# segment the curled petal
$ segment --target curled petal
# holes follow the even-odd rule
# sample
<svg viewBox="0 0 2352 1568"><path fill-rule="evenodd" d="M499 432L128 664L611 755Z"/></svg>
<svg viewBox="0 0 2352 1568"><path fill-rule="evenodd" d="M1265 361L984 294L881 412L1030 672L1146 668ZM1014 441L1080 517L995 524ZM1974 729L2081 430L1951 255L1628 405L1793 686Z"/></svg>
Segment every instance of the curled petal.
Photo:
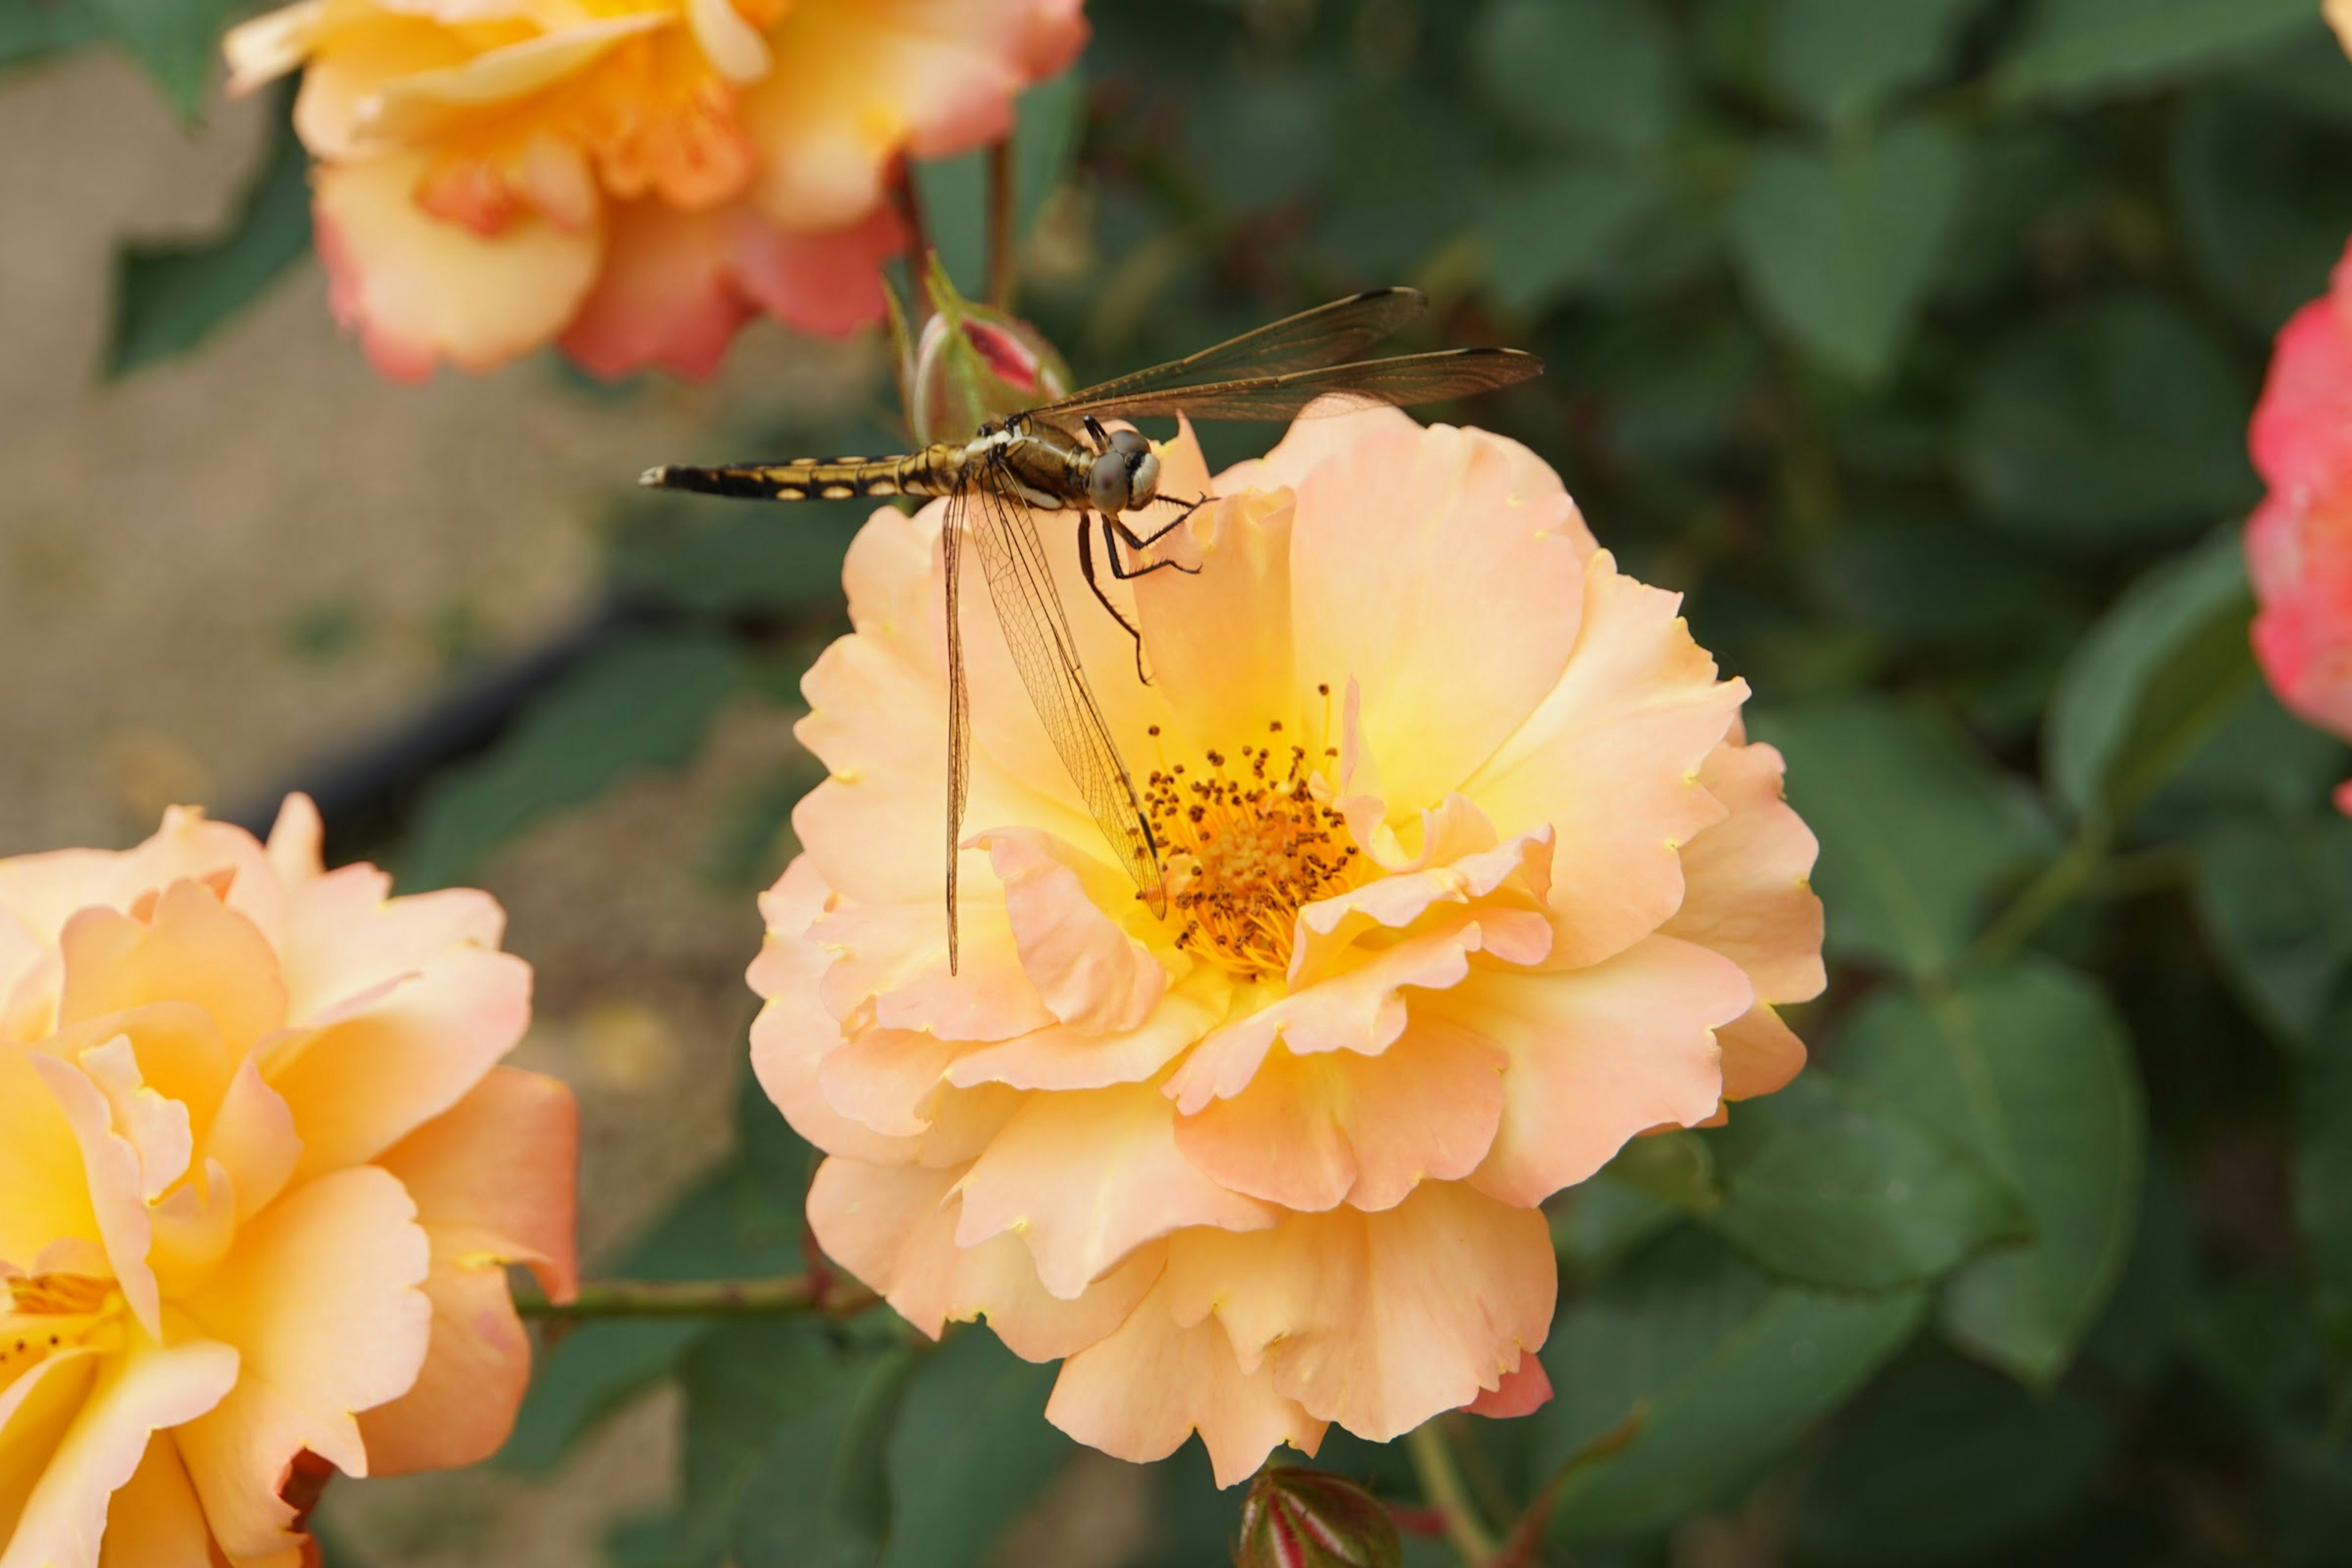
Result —
<svg viewBox="0 0 2352 1568"><path fill-rule="evenodd" d="M1160 1275L1165 1258L1159 1250L1144 1248L1074 1300L1058 1299L1043 1289L1028 1251L1016 1237L1005 1233L968 1247L955 1242L961 1202L956 1190L964 1170L875 1166L835 1157L822 1164L809 1194L809 1222L829 1256L877 1292L919 1330L936 1339L946 1322L983 1318L1014 1352L1036 1362L1074 1354L1115 1330Z"/></svg>
<svg viewBox="0 0 2352 1568"><path fill-rule="evenodd" d="M1047 1420L1079 1441L1130 1462L1147 1463L1167 1457L1197 1430L1208 1450L1218 1486L1231 1486L1247 1479L1276 1447L1286 1444L1312 1458L1328 1426L1276 1390L1270 1368L1244 1372L1223 1329L1213 1320L1176 1318L1164 1280L1139 1302L1113 1333L1066 1361L1046 1407Z"/></svg>
<svg viewBox="0 0 2352 1568"><path fill-rule="evenodd" d="M1700 832L1681 854L1686 890L1683 906L1663 928L1664 933L1707 947L1732 958L1751 976L1760 996L1776 1003L1803 1001L1819 994L1827 982L1820 953L1824 934L1822 904L1807 880L1819 850L1816 837L1786 803L1780 785L1785 765L1778 751L1767 745L1725 742L1709 754L1699 782L1729 813L1726 819Z"/></svg>
<svg viewBox="0 0 2352 1568"><path fill-rule="evenodd" d="M1248 1230L1272 1226L1277 1215L1259 1203L1223 1188L1185 1158L1176 1141L1174 1109L1155 1086L1136 1083L1089 1091L1029 1097L960 1183L964 1204L955 1239L966 1247L1009 1230L1019 1235L1036 1260L1039 1278L1052 1295L1071 1300L1136 1247L1188 1226Z"/></svg>
<svg viewBox="0 0 2352 1568"><path fill-rule="evenodd" d="M1539 1211L1504 1205L1460 1183L1427 1183L1395 1208L1370 1214L1346 1206L1327 1214L1292 1216L1277 1230L1250 1235L1190 1231L1171 1246L1166 1292L1177 1322L1195 1321L1211 1313L1225 1326L1243 1370L1272 1369L1276 1388L1311 1415L1384 1442L1443 1411L1459 1407L1495 1389L1548 1334L1558 1284L1548 1224Z"/></svg>

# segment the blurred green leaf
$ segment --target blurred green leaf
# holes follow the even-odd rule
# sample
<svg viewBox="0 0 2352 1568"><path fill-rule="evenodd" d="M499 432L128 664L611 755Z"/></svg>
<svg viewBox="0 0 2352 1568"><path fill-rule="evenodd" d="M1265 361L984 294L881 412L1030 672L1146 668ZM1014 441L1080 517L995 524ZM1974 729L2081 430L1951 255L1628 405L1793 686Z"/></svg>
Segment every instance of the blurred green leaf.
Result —
<svg viewBox="0 0 2352 1568"><path fill-rule="evenodd" d="M783 1121L746 1069L739 1093L737 1150L730 1162L688 1189L611 1269L619 1278L664 1280L798 1275L804 1268L802 1199L811 1168L811 1151ZM690 1320L596 1321L575 1326L541 1357L514 1430L498 1458L500 1466L531 1472L550 1471L587 1430L671 1370L679 1356L710 1325Z"/></svg>
<svg viewBox="0 0 2352 1568"><path fill-rule="evenodd" d="M2141 1089L2122 1022L2095 984L2058 964L2032 960L2000 971L1973 974L1922 997L1881 991L1864 1004L1848 1026L1838 1059L1844 1077L1998 1173L2023 1200L2033 1239L1986 1254L1950 1277L1941 1304L1942 1325L1957 1343L2032 1384L2047 1384L2063 1371L2102 1306L2128 1254L2137 1209L2144 1134Z"/></svg>
<svg viewBox="0 0 2352 1568"><path fill-rule="evenodd" d="M1549 1203L1555 1247L1560 1256L1583 1272L1599 1274L1680 1221L1688 1211L1685 1206L1672 1203L1604 1171Z"/></svg>
<svg viewBox="0 0 2352 1568"><path fill-rule="evenodd" d="M0 69L26 64L86 45L102 36L101 25L87 0L0 0Z"/></svg>
<svg viewBox="0 0 2352 1568"><path fill-rule="evenodd" d="M1752 729L1789 756L1789 797L1822 841L1813 880L1826 905L1830 951L1923 977L1937 973L1960 954L1973 935L1991 891L2051 847L2050 832L2027 796L1969 752L1948 727L1926 714L1874 700L1759 712Z"/></svg>
<svg viewBox="0 0 2352 1568"><path fill-rule="evenodd" d="M2026 1220L2016 1200L1981 1165L1895 1112L1872 1105L1820 1068L1811 1068L1778 1093L1741 1104L1712 1142L1724 1173L1725 1199L1705 1222L1754 1261L1782 1279L1830 1288L1877 1289L1936 1279L1991 1242L2023 1237Z"/></svg>
<svg viewBox="0 0 2352 1568"><path fill-rule="evenodd" d="M889 1521L884 1453L897 1405L916 1358L905 1347L866 1347L845 1342L830 1325L800 1318L733 1322L702 1336L680 1368L686 1396L681 1568L704 1568L729 1560L747 1568L868 1568L878 1562Z"/></svg>
<svg viewBox="0 0 2352 1568"><path fill-rule="evenodd" d="M1837 123L1866 118L1902 89L1937 74L1943 67L1960 26L1981 6L1982 0L1781 0L1773 14L1768 45L1768 68L1773 83L1787 100L1827 122Z"/></svg>
<svg viewBox="0 0 2352 1568"><path fill-rule="evenodd" d="M1999 96L2013 103L2042 100L2074 101L2158 85L2242 59L2276 44L2300 27L2317 33L2317 10L2305 0L2041 0L2032 24L2000 68L1995 84Z"/></svg>
<svg viewBox="0 0 2352 1568"><path fill-rule="evenodd" d="M2302 1066L2296 1087L2296 1140L2294 1173L2295 1216L2313 1279L2314 1309L2338 1364L2352 1364L2352 1005L2340 1004L2332 1008L2320 1034L2321 1046Z"/></svg>
<svg viewBox="0 0 2352 1568"><path fill-rule="evenodd" d="M1045 1420L1044 1410L1057 1373L1055 1364L1031 1364L1013 1355L992 1332L971 1331L957 1332L924 1361L910 1382L888 1450L887 1464L894 1510L886 1568L979 1568L1003 1531L1051 1481L1073 1449L1070 1441Z"/></svg>
<svg viewBox="0 0 2352 1568"><path fill-rule="evenodd" d="M2352 134L2279 107L2257 91L2237 89L2200 95L2178 117L2173 134L2171 181L2184 247L2208 287L2250 327L2267 333L2276 331L2296 309L2326 293L2331 269L2345 249L2345 213L2352 210ZM2331 76L2352 80L2352 68L2338 57L2329 61Z"/></svg>
<svg viewBox="0 0 2352 1568"><path fill-rule="evenodd" d="M1813 576L1842 617L1906 647L2005 644L2048 626L2061 612L2058 580L2044 558L2015 540L1976 526L1921 516L1872 516L1838 529L1809 561Z"/></svg>
<svg viewBox="0 0 2352 1568"><path fill-rule="evenodd" d="M1202 1568L1205 1565L1230 1563L1239 1531L1239 1511L1247 1489L1217 1487L1204 1447L1197 1437L1189 1440L1174 1455L1150 1467L1155 1485L1153 1525L1136 1568Z"/></svg>
<svg viewBox="0 0 2352 1568"><path fill-rule="evenodd" d="M198 119L216 64L219 37L239 7L236 0L85 0L106 31L147 70L184 122Z"/></svg>
<svg viewBox="0 0 2352 1568"><path fill-rule="evenodd" d="M2231 980L2261 1018L2289 1044L2308 1051L2352 964L2352 820L2314 811L2306 815L2270 814L2227 818L2210 826L2198 847L2197 900L2203 925Z"/></svg>
<svg viewBox="0 0 2352 1568"><path fill-rule="evenodd" d="M2062 546L2125 544L2236 518L2260 496L2243 443L2252 397L2227 352L2204 327L2157 298L2126 293L2097 300L2014 332L1981 365L1962 435L1959 456L1966 479L1978 502L1992 519Z"/></svg>
<svg viewBox="0 0 2352 1568"><path fill-rule="evenodd" d="M409 891L451 885L496 848L546 815L586 803L633 773L679 767L691 759L710 722L743 679L740 660L727 644L705 633L634 633L592 656L528 709L509 734L482 757L449 769L427 790L402 863L400 880Z"/></svg>
<svg viewBox="0 0 2352 1568"><path fill-rule="evenodd" d="M1860 1295L1775 1285L1709 1237L1685 1230L1650 1247L1561 1313L1541 1354L1558 1394L1536 1416L1535 1474L1547 1474L1639 1409L1646 1412L1639 1434L1620 1455L1580 1470L1563 1488L1552 1519L1554 1534L1576 1537L1618 1534L1663 1527L1746 1481L1860 1385L1916 1329L1926 1299L1917 1289Z"/></svg>
<svg viewBox="0 0 2352 1568"><path fill-rule="evenodd" d="M1845 140L1828 153L1790 142L1770 146L1758 156L1732 210L1730 237L1748 288L1766 312L1822 363L1859 382L1877 382L1890 372L1917 316L1931 278L1960 209L1969 165L1967 143L1937 123L1916 121L1886 129L1874 137Z"/></svg>
<svg viewBox="0 0 2352 1568"><path fill-rule="evenodd" d="M756 615L794 618L820 609L837 615L842 594L842 564L848 545L871 512L871 502L805 502L785 521L751 508L752 516L698 517L687 526L659 537L632 539L615 550L611 572L617 586L681 609L713 617Z"/></svg>
<svg viewBox="0 0 2352 1568"><path fill-rule="evenodd" d="M1627 165L1589 163L1564 165L1508 180L1490 189L1484 201L1479 232L1486 250L1487 282L1497 304L1522 315L1536 315L1590 278L1612 249L1664 200L1666 193L1647 174Z"/></svg>
<svg viewBox="0 0 2352 1568"><path fill-rule="evenodd" d="M2140 578L2079 644L2050 703L2043 745L2044 766L2053 795L2081 819L2121 820L2225 721L2255 672L2246 634L2252 613L2239 531L2233 528Z"/></svg>
<svg viewBox="0 0 2352 1568"><path fill-rule="evenodd" d="M1523 125L1538 132L1628 150L1652 147L1664 140L1679 112L1685 92L1679 61L1664 21L1645 0L1580 0L1570 5L1552 0L1490 0L1479 16L1473 47L1482 79L1496 104Z"/></svg>
<svg viewBox="0 0 2352 1568"><path fill-rule="evenodd" d="M733 1559L742 1568L875 1568L892 1530L888 1454L901 1400L919 1357L912 1348L901 1345L840 1354L814 1405L795 1410L771 1431L745 1481L737 1504ZM909 1499L909 1507L921 1509L926 1500ZM689 1398L697 1385L689 1374Z"/></svg>
<svg viewBox="0 0 2352 1568"><path fill-rule="evenodd" d="M2113 1425L2089 1400L2063 1389L2038 1394L1949 1355L1930 1352L1900 1365L1859 1402L1808 1480L1797 1524L1797 1538L1805 1555L1831 1563L1901 1568L1968 1560L1994 1561L1989 1552L2061 1512L2084 1492L2114 1445Z"/></svg>
<svg viewBox="0 0 2352 1568"><path fill-rule="evenodd" d="M1307 195L1329 176L1334 157L1331 84L1322 77L1292 71L1220 79L1185 121L1185 149L1225 208L1246 212Z"/></svg>
<svg viewBox="0 0 2352 1568"><path fill-rule="evenodd" d="M111 333L107 354L107 374L118 377L153 361L191 350L260 294L310 247L311 226L307 153L282 111L274 119L268 157L241 207L221 237L199 244L131 247L117 256Z"/></svg>
<svg viewBox="0 0 2352 1568"><path fill-rule="evenodd" d="M2181 1339L2188 1306L2197 1283L2199 1237L2180 1176L2158 1155L2152 1153L2146 1166L2131 1252L2107 1303L2084 1344L2083 1360L2133 1388L2156 1386L2170 1364Z"/></svg>

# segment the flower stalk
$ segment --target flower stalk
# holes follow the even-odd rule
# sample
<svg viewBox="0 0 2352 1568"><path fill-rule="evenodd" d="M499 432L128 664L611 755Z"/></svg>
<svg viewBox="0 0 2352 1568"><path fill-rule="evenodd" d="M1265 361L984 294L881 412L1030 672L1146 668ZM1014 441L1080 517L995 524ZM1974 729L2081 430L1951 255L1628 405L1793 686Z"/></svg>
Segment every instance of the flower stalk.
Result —
<svg viewBox="0 0 2352 1568"><path fill-rule="evenodd" d="M1469 1568L1487 1568L1494 1559L1498 1544L1471 1501L1452 1449L1443 1429L1443 1417L1422 1424L1406 1436L1406 1446L1425 1499L1439 1513L1447 1540Z"/></svg>
<svg viewBox="0 0 2352 1568"><path fill-rule="evenodd" d="M614 1280L584 1283L572 1301L558 1303L533 1290L518 1291L517 1309L524 1318L565 1322L594 1320L759 1316L810 1312L845 1317L872 1305L877 1299L856 1284L797 1275L779 1278L698 1281Z"/></svg>

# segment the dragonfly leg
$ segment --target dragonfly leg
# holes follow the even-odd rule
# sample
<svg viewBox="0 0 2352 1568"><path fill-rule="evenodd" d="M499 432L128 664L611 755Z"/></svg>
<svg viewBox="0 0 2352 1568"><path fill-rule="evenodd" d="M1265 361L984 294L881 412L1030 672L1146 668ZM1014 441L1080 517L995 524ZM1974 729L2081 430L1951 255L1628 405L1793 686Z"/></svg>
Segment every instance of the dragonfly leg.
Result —
<svg viewBox="0 0 2352 1568"><path fill-rule="evenodd" d="M1155 498L1153 504L1168 504L1181 508L1177 516L1167 523L1140 537L1120 521L1118 525L1118 532L1134 549L1146 549L1191 518L1202 506L1208 504L1213 498L1203 495L1189 500L1172 497Z"/></svg>
<svg viewBox="0 0 2352 1568"><path fill-rule="evenodd" d="M1108 613L1134 641L1137 674L1141 684L1151 684L1144 666L1143 646L1140 631L1107 595L1097 574L1092 554L1091 539L1094 520L1090 513L1079 513L1077 533L1082 574L1090 591ZM1138 574L1124 570L1108 526L1109 520L1105 518L1104 545L1113 576L1122 580Z"/></svg>

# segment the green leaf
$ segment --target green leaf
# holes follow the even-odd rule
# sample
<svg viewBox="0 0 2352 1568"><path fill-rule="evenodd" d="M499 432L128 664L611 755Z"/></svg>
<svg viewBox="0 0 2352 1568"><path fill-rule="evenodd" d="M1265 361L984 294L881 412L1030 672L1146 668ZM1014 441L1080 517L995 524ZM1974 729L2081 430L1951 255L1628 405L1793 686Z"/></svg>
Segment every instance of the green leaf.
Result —
<svg viewBox="0 0 2352 1568"><path fill-rule="evenodd" d="M2017 1201L1979 1164L1897 1113L1874 1105L1815 1067L1771 1096L1744 1104L1712 1142L1724 1174L1726 1198L1704 1222L1768 1271L1791 1282L1852 1289L1879 1289L1937 1278L1992 1241L2021 1239L2026 1221Z"/></svg>
<svg viewBox="0 0 2352 1568"><path fill-rule="evenodd" d="M2170 177L2182 244L2200 278L2249 327L2267 334L2275 331L2295 310L2326 293L2330 272L2344 248L2343 212L2352 209L2352 139L2342 123L2321 123L2274 102L2266 88L2206 92L2184 107L2175 124ZM2330 79L2352 79L2344 60L2323 44L2306 53L2326 64Z"/></svg>
<svg viewBox="0 0 2352 1568"><path fill-rule="evenodd" d="M26 64L86 45L102 36L101 25L87 0L0 0L0 69Z"/></svg>
<svg viewBox="0 0 2352 1568"><path fill-rule="evenodd" d="M1056 1378L1055 1365L1024 1363L990 1332L971 1329L956 1333L916 1372L889 1445L887 1465L895 1510L886 1568L979 1568L1003 1531L1053 1479L1073 1449L1070 1441L1044 1419L1045 1405Z"/></svg>
<svg viewBox="0 0 2352 1568"><path fill-rule="evenodd" d="M2095 1405L2063 1388L2041 1395L1949 1355L1929 1353L1900 1365L1858 1403L1809 1479L1797 1521L1796 1538L1809 1561L1896 1568L1967 1560L1995 1561L1990 1550L2059 1515L2085 1491L2115 1444L2114 1426Z"/></svg>
<svg viewBox="0 0 2352 1568"><path fill-rule="evenodd" d="M1631 151L1663 142L1680 111L1686 90L1673 42L1662 18L1643 0L1580 0L1569 5L1552 0L1496 0L1482 12L1472 43L1481 79L1496 105L1530 131Z"/></svg>
<svg viewBox="0 0 2352 1568"><path fill-rule="evenodd" d="M2051 847L2051 835L2028 797L1971 752L1947 725L1922 712L1871 700L1759 713L1753 730L1789 756L1789 797L1822 840L1822 855L1812 879L1828 911L1828 946L1832 952L1924 977L1939 973L1965 950L1992 890Z"/></svg>
<svg viewBox="0 0 2352 1568"><path fill-rule="evenodd" d="M1663 203L1666 193L1655 180L1631 166L1599 163L1571 163L1509 180L1488 192L1480 222L1488 285L1498 305L1523 315L1538 314L1591 278L1619 244Z"/></svg>
<svg viewBox="0 0 2352 1568"><path fill-rule="evenodd" d="M1788 142L1769 147L1758 157L1730 213L1730 238L1747 286L1763 310L1820 362L1856 382L1876 383L1890 372L1918 315L1939 257L1960 210L1969 165L1967 144L1940 125L1921 121L1890 128L1875 137L1843 142L1831 153Z"/></svg>
<svg viewBox="0 0 2352 1568"><path fill-rule="evenodd" d="M2236 62L2269 48L2302 28L2317 35L2318 10L2306 0L2042 0L2033 22L1995 77L1996 93L2011 103L2049 100L2078 101L2113 93L2147 89ZM2315 35L2311 47L2326 47Z"/></svg>
<svg viewBox="0 0 2352 1568"><path fill-rule="evenodd" d="M751 614L797 618L822 610L837 616L842 590L842 564L848 545L871 512L871 503L807 501L786 527L754 509L751 518L700 516L673 534L634 539L614 552L612 571L617 587L700 616L718 617Z"/></svg>
<svg viewBox="0 0 2352 1568"><path fill-rule="evenodd" d="M1979 1257L1950 1278L1941 1305L1942 1326L1957 1343L2027 1382L2045 1385L2063 1371L2105 1300L2128 1254L2137 1209L2144 1134L2141 1089L2122 1021L2095 984L2059 964L2032 962L1964 979L1925 998L1883 991L1860 1007L1846 1032L1839 1065L1849 1081L1910 1116L2001 1176L2023 1201L2033 1239Z"/></svg>
<svg viewBox="0 0 2352 1568"><path fill-rule="evenodd" d="M2291 1046L2310 1050L2352 963L2352 823L2332 814L2240 816L2213 825L2198 846L2197 901L2202 923L2229 976L2260 1017Z"/></svg>
<svg viewBox="0 0 2352 1568"><path fill-rule="evenodd" d="M224 236L197 245L133 247L118 255L107 374L117 377L154 361L189 351L254 300L310 248L311 221L307 153L286 118L275 121L268 160Z"/></svg>
<svg viewBox="0 0 2352 1568"><path fill-rule="evenodd" d="M680 1367L686 1395L680 1564L701 1568L730 1559L746 1568L874 1568L889 1524L884 1453L897 1405L916 1357L904 1346L866 1347L844 1341L830 1325L799 1318L734 1322L702 1336Z"/></svg>
<svg viewBox="0 0 2352 1568"><path fill-rule="evenodd" d="M2325 1033L2329 1048L2314 1054L2302 1067L2295 1091L2297 1134L2294 1171L2295 1218L2307 1255L2315 1313L2338 1363L2352 1363L2352 1006L2333 1009Z"/></svg>
<svg viewBox="0 0 2352 1568"><path fill-rule="evenodd" d="M238 7L236 0L86 0L109 34L145 68L184 122L197 120L215 68L220 35Z"/></svg>
<svg viewBox="0 0 2352 1568"><path fill-rule="evenodd" d="M1924 1312L1925 1296L1916 1289L1858 1295L1774 1284L1706 1235L1685 1229L1646 1249L1560 1315L1541 1354L1558 1394L1537 1416L1533 1474L1547 1474L1638 1410L1645 1412L1638 1436L1620 1454L1580 1470L1563 1488L1553 1518L1554 1533L1576 1538L1662 1528L1750 1479L1843 1400L1912 1335Z"/></svg>
<svg viewBox="0 0 2352 1568"><path fill-rule="evenodd" d="M467 874L480 859L547 814L586 803L620 780L641 770L677 768L690 759L718 710L741 682L741 662L725 642L699 633L637 633L594 654L532 705L489 753L442 773L425 795L401 869L401 881L411 890L446 886Z"/></svg>
<svg viewBox="0 0 2352 1568"><path fill-rule="evenodd" d="M891 1530L891 1497L887 1457L902 1396L919 1359L916 1351L904 1345L843 1353L814 1406L803 1408L773 1428L746 1479L736 1511L733 1560L743 1568L877 1568ZM922 1508L924 1500L909 1499L910 1508Z"/></svg>
<svg viewBox="0 0 2352 1568"><path fill-rule="evenodd" d="M2241 516L2261 493L2243 447L2252 399L2227 350L2201 325L2155 297L2126 293L2103 298L2015 332L1994 350L1980 367L1960 438L1959 459L1976 502L1994 520L2067 547L2124 545Z"/></svg>
<svg viewBox="0 0 2352 1568"><path fill-rule="evenodd" d="M1981 5L1979 0L1783 0L1773 14L1767 47L1767 66L1771 80L1785 100L1828 123L1852 122L1867 117L1901 90L1941 72L1961 26Z"/></svg>
<svg viewBox="0 0 2352 1568"><path fill-rule="evenodd" d="M2044 765L2053 794L2079 818L2121 821L2220 726L2255 675L2246 634L2252 613L2239 531L2233 528L2137 581L2079 644L2050 703L2043 743Z"/></svg>

